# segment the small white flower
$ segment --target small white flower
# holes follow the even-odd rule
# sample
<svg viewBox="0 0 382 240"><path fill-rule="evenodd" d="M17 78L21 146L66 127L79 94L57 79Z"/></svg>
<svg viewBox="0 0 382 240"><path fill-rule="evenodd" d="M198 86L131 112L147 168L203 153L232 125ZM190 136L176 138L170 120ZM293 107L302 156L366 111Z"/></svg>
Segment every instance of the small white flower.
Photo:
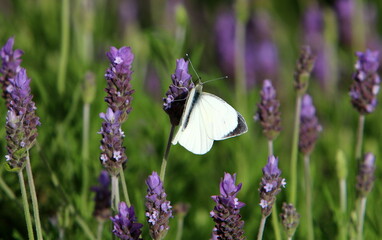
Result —
<svg viewBox="0 0 382 240"><path fill-rule="evenodd" d="M101 159L103 164L108 160L107 156L104 152L103 155L102 153L100 159Z"/></svg>
<svg viewBox="0 0 382 240"><path fill-rule="evenodd" d="M273 184L269 183L265 183L267 184L264 186L265 191L268 192L272 191L273 187Z"/></svg>
<svg viewBox="0 0 382 240"><path fill-rule="evenodd" d="M281 184L281 186L285 188L287 183L286 182L285 178L283 178Z"/></svg>
<svg viewBox="0 0 382 240"><path fill-rule="evenodd" d="M119 64L120 64L124 61L123 60L121 57L117 56L114 61L114 63Z"/></svg>
<svg viewBox="0 0 382 240"><path fill-rule="evenodd" d="M264 208L268 207L268 202L266 201L267 200L261 199L260 204L258 204L262 207L261 208L265 209Z"/></svg>
<svg viewBox="0 0 382 240"><path fill-rule="evenodd" d="M115 161L118 161L122 158L121 151L114 151L113 154L113 158L117 160Z"/></svg>
<svg viewBox="0 0 382 240"><path fill-rule="evenodd" d="M5 155L6 161L10 161L11 159L12 158L8 155Z"/></svg>

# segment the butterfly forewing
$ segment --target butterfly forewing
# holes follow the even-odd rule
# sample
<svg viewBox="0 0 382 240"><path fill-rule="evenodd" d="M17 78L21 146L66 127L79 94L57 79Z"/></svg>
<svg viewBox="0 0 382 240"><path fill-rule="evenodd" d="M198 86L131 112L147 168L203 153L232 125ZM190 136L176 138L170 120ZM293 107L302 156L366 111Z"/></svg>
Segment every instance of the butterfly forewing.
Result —
<svg viewBox="0 0 382 240"><path fill-rule="evenodd" d="M211 149L214 140L221 140L239 135L245 133L247 130L247 126L244 119L233 107L217 96L207 93L202 92L202 85L198 85L190 91L182 117L179 129L172 142L172 144L177 144L178 142L184 147L195 154L204 154Z"/></svg>

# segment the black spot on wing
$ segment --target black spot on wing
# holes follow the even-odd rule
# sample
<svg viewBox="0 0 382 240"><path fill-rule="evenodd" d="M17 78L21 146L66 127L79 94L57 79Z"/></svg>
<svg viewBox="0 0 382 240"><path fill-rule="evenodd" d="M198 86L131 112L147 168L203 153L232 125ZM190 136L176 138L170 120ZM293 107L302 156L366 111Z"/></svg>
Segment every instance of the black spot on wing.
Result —
<svg viewBox="0 0 382 240"><path fill-rule="evenodd" d="M231 131L231 132L227 134L223 137L224 139L227 138L233 137L246 133L248 129L245 120L242 115L238 112L237 111L238 124L235 129Z"/></svg>
<svg viewBox="0 0 382 240"><path fill-rule="evenodd" d="M195 93L193 97L190 109L188 113L184 113L187 114L185 122L183 126L182 126L184 130L187 127L189 122L190 116L196 103L200 96L200 92L196 91L195 92Z"/></svg>

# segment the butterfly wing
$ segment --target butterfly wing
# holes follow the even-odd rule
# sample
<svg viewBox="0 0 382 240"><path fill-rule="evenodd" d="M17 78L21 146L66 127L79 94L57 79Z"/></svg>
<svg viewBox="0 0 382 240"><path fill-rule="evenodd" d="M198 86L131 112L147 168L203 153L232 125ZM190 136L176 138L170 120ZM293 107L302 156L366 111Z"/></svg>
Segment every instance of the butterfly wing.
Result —
<svg viewBox="0 0 382 240"><path fill-rule="evenodd" d="M207 93L201 92L201 88L195 87L197 88L192 89L188 98L182 118L180 127L172 142L174 144L178 143L195 154L204 154L211 149L214 140L221 140L239 135L245 133L247 130L247 126L244 119L233 107L217 96Z"/></svg>

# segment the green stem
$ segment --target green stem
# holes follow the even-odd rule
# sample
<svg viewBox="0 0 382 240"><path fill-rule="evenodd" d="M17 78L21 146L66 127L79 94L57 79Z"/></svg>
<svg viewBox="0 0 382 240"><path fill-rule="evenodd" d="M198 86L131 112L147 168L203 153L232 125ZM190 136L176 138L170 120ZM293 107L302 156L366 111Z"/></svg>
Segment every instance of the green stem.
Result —
<svg viewBox="0 0 382 240"><path fill-rule="evenodd" d="M177 231L175 240L181 240L182 238L183 233L184 221L185 214L179 214L178 220Z"/></svg>
<svg viewBox="0 0 382 240"><path fill-rule="evenodd" d="M361 197L363 198L358 199L359 206L358 207L357 226L357 240L362 240L363 238L363 228L364 220L366 205L366 197Z"/></svg>
<svg viewBox="0 0 382 240"><path fill-rule="evenodd" d="M97 233L97 240L101 240L102 239L102 235L104 226L104 221L102 220L98 222Z"/></svg>
<svg viewBox="0 0 382 240"><path fill-rule="evenodd" d="M241 107L241 109L246 109L246 101L243 97L246 91L245 67L244 58L245 60L245 25L243 19L237 17L235 25L235 57L234 55L235 79L236 101Z"/></svg>
<svg viewBox="0 0 382 240"><path fill-rule="evenodd" d="M123 168L121 165L120 170L120 174L122 186L123 191L125 200L128 206L130 207L131 205L127 189L126 182L124 174Z"/></svg>
<svg viewBox="0 0 382 240"><path fill-rule="evenodd" d="M347 201L346 180L344 179L340 179L340 203L341 215L340 230L340 239L345 240L347 239L347 224L346 217L347 205Z"/></svg>
<svg viewBox="0 0 382 240"><path fill-rule="evenodd" d="M290 201L292 204L296 204L297 179L297 158L298 146L299 132L300 122L301 102L301 95L297 95L296 101L295 112L294 127L293 134L293 138L291 156L291 162L290 189L291 187L290 196Z"/></svg>
<svg viewBox="0 0 382 240"><path fill-rule="evenodd" d="M32 172L31 163L30 165L29 151L27 151L26 167L25 167L27 172L28 182L29 187L31 196L33 209L35 224L36 231L38 240L42 240L43 239L42 235L42 231L40 219L39 212L38 202L35 188L33 176Z"/></svg>
<svg viewBox="0 0 382 240"><path fill-rule="evenodd" d="M112 188L111 203L112 209L116 212L118 212L118 205L120 201L119 191L118 176L114 176L113 174L112 179Z"/></svg>
<svg viewBox="0 0 382 240"><path fill-rule="evenodd" d="M279 226L278 215L276 205L274 205L274 207L272 209L272 224L274 231L276 240L281 240L281 234ZM273 154L273 142L272 140L268 140L268 148L269 156L272 156Z"/></svg>
<svg viewBox="0 0 382 240"><path fill-rule="evenodd" d="M11 188L7 185L2 177L2 175L0 175L0 186L4 191L8 197L12 200L14 200L16 197L14 193Z"/></svg>
<svg viewBox="0 0 382 240"><path fill-rule="evenodd" d="M61 41L60 62L58 74L58 85L57 83L59 95L60 94L61 95L65 92L66 70L68 61L69 47L69 33L70 35L69 28L70 23L69 12L69 0L62 0L61 22Z"/></svg>
<svg viewBox="0 0 382 240"><path fill-rule="evenodd" d="M87 198L89 190L89 134L90 104L86 102L83 106L83 121L82 142L82 196L83 206L86 206Z"/></svg>
<svg viewBox="0 0 382 240"><path fill-rule="evenodd" d="M314 233L312 215L312 193L311 188L312 186L310 172L310 155L305 153L304 158L304 164L305 188L306 194L305 192L306 200L306 221L308 228L308 240L314 240Z"/></svg>
<svg viewBox="0 0 382 240"><path fill-rule="evenodd" d="M267 217L266 217L262 215L262 219L261 220L258 234L257 239L258 240L262 240L263 236L263 234L264 230Z"/></svg>
<svg viewBox="0 0 382 240"><path fill-rule="evenodd" d="M75 219L89 239L94 240L95 238L92 232L89 228L88 226L82 218L78 215L77 216L76 214ZM74 210L73 208L72 210Z"/></svg>
<svg viewBox="0 0 382 240"><path fill-rule="evenodd" d="M171 146L172 143L171 142L174 134L175 126L176 125L172 125L171 128L167 144L165 152L163 157L162 162L160 173L160 177L163 183L164 183L165 177L166 168L167 164L167 161Z"/></svg>
<svg viewBox="0 0 382 240"><path fill-rule="evenodd" d="M355 156L357 163L359 163L361 159L362 151L363 133L364 129L365 115L360 114L359 117L358 127L357 134L356 145Z"/></svg>
<svg viewBox="0 0 382 240"><path fill-rule="evenodd" d="M31 218L30 214L29 207L26 190L25 186L23 173L21 169L18 173L20 186L22 195L23 206L24 210L25 218L28 232L28 236L29 240L34 240L34 235L33 231Z"/></svg>

